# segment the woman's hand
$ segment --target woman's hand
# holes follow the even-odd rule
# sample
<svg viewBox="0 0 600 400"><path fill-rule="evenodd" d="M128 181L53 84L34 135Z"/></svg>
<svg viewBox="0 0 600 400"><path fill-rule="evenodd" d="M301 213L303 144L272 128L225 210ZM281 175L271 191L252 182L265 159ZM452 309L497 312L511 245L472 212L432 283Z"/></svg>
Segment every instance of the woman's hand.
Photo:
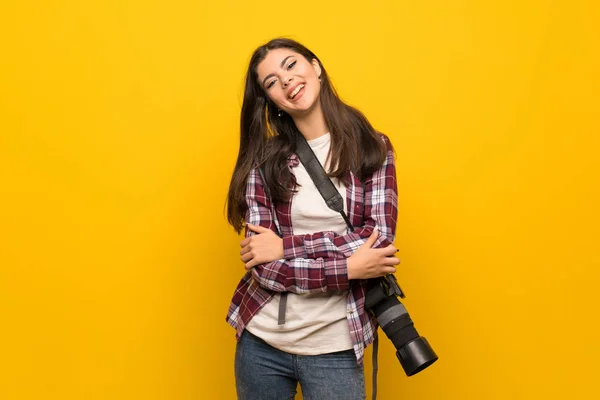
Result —
<svg viewBox="0 0 600 400"><path fill-rule="evenodd" d="M255 266L261 264L281 259L284 257L283 240L270 229L259 226L248 224L246 228L258 234L245 239L240 242L242 249L240 252L241 256L241 260L245 263L245 269L249 270Z"/></svg>
<svg viewBox="0 0 600 400"><path fill-rule="evenodd" d="M372 248L378 237L378 231L376 228L371 235L363 245L351 256L347 259L348 279L367 279L380 277L397 271L394 265L398 265L401 261L393 255L398 251L392 244L382 249L376 249Z"/></svg>

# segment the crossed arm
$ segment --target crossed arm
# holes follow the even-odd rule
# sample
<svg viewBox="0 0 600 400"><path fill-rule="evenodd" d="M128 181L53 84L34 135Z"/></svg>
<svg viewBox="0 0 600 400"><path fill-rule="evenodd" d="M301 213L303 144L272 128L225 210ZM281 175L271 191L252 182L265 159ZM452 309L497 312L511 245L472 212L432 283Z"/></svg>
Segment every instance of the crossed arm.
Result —
<svg viewBox="0 0 600 400"><path fill-rule="evenodd" d="M388 150L385 162L365 183L365 209L363 226L341 236L329 231L303 235L293 235L281 239L275 233L276 229L270 199L265 193L263 183L257 170L251 171L246 188L246 198L248 209L246 220L246 237L241 243L241 259L256 281L265 288L280 292L307 293L317 291L348 289L350 279L366 279L381 276L395 272L395 267L400 261L394 256L396 251L392 244L395 234L397 211L397 195L394 158L388 139L384 137Z"/></svg>

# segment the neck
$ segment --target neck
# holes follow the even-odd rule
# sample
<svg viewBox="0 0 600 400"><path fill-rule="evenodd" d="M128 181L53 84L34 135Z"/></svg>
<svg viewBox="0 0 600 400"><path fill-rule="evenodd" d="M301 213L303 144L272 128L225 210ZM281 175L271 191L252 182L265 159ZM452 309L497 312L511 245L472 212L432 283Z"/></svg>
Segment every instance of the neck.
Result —
<svg viewBox="0 0 600 400"><path fill-rule="evenodd" d="M294 116L293 119L296 126L306 140L312 140L324 135L329 132L321 106L320 101L318 101L314 108L304 115Z"/></svg>

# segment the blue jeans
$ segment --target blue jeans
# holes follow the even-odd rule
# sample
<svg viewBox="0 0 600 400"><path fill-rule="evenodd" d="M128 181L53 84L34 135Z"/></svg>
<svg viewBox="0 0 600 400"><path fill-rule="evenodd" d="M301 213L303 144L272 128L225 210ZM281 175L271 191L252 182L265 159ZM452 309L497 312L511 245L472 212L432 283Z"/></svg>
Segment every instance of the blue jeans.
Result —
<svg viewBox="0 0 600 400"><path fill-rule="evenodd" d="M235 372L238 400L285 400L294 399L298 382L301 387L304 400L362 400L366 399L363 368L363 364L358 364L353 350L310 356L293 355L277 349L268 344L248 331L244 331L237 345L235 359Z"/></svg>

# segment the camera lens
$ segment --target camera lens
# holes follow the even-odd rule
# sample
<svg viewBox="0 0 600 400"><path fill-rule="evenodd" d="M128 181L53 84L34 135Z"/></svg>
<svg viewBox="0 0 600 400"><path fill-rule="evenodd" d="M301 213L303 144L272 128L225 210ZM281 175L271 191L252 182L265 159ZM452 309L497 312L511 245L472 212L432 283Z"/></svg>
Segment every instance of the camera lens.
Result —
<svg viewBox="0 0 600 400"><path fill-rule="evenodd" d="M381 284L376 284L369 289L365 303L374 315L385 334L392 342L397 351L396 354L407 376L411 376L421 371L426 368L437 360L437 356L425 338L419 335L410 316L405 307L398 299L395 295L387 295Z"/></svg>

